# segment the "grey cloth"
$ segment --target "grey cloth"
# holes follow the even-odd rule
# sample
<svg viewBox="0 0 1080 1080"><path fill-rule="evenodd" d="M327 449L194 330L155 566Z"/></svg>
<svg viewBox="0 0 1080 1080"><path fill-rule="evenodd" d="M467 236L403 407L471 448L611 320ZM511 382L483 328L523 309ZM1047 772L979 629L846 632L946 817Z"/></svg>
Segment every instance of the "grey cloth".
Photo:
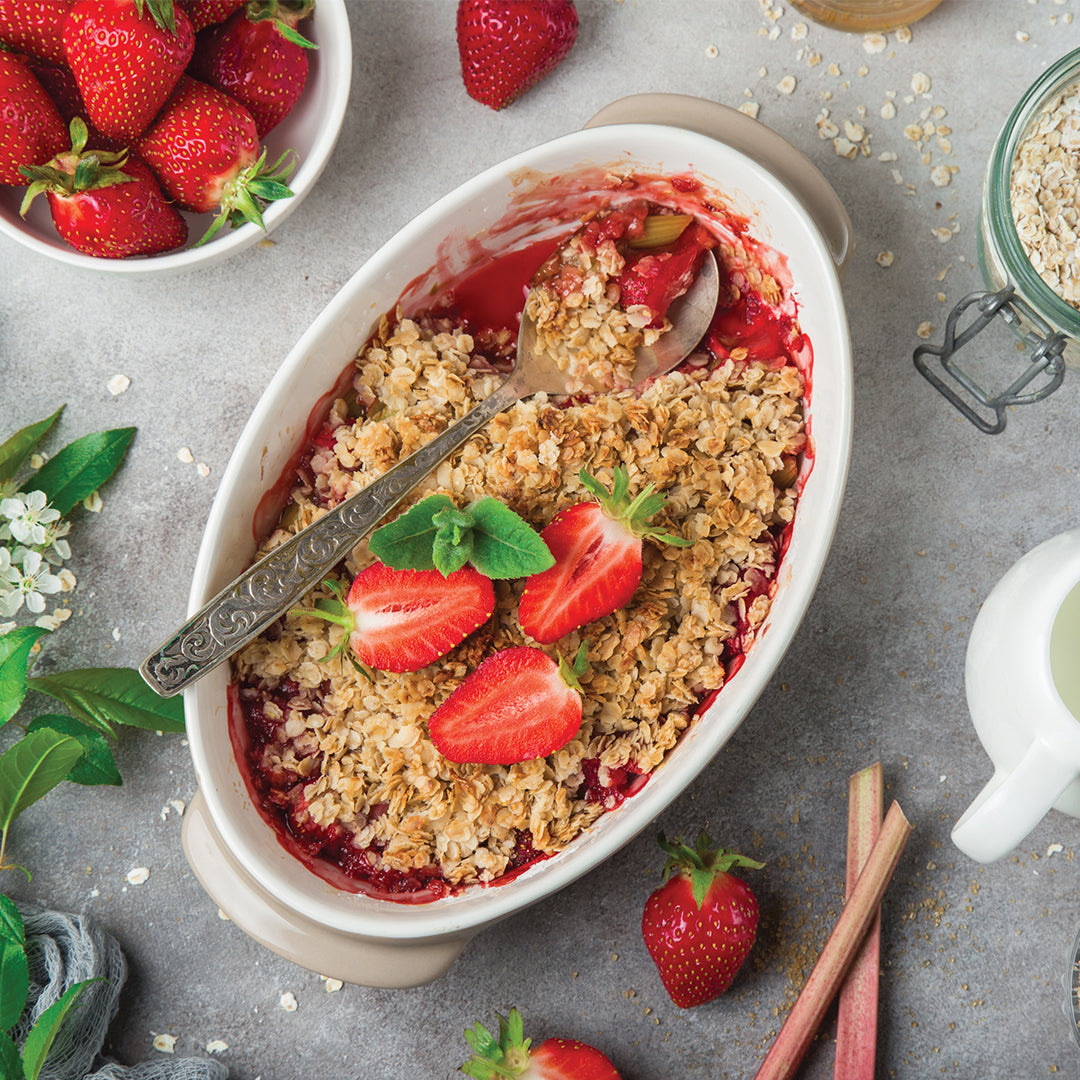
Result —
<svg viewBox="0 0 1080 1080"><path fill-rule="evenodd" d="M110 1061L101 1054L109 1025L118 1011L120 994L127 975L127 964L118 943L85 916L70 915L26 905L18 905L25 927L30 975L29 999L19 1023L11 1033L17 1045L21 1046L34 1022L74 984L89 979L102 979L88 986L62 1027L40 1073L40 1080L227 1080L228 1071L224 1065L211 1059L189 1058L150 1061L127 1067Z"/></svg>

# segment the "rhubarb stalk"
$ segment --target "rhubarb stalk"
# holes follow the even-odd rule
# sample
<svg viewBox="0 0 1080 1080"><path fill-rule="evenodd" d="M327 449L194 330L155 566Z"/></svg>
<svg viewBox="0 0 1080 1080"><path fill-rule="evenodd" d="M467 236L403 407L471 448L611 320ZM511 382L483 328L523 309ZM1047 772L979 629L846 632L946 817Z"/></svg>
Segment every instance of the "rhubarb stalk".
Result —
<svg viewBox="0 0 1080 1080"><path fill-rule="evenodd" d="M834 1069L834 1080L874 1080L878 1002L880 937L880 909L879 907L840 989ZM852 775L849 782L848 838L845 897L848 901L880 829L883 807L883 769L878 762Z"/></svg>
<svg viewBox="0 0 1080 1080"><path fill-rule="evenodd" d="M861 873L809 977L756 1076L756 1080L784 1080L794 1074L840 986L876 913L912 827L897 803L893 801Z"/></svg>

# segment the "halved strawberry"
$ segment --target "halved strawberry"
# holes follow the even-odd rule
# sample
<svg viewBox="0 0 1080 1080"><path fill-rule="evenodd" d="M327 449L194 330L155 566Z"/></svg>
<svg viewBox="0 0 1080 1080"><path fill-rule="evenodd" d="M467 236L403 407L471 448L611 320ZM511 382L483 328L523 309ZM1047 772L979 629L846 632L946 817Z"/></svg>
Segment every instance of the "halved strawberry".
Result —
<svg viewBox="0 0 1080 1080"><path fill-rule="evenodd" d="M549 755L571 741L582 723L582 699L578 679L588 668L584 643L572 667L563 660L557 662L538 649L524 645L503 649L484 660L433 713L428 722L429 737L447 760L458 763L511 764Z"/></svg>
<svg viewBox="0 0 1080 1080"><path fill-rule="evenodd" d="M378 670L401 673L420 670L449 652L491 616L495 603L493 581L468 566L445 577L438 571L395 570L377 561L356 576L345 600L317 600L315 610L292 610L289 615L313 615L344 626L348 632L332 655L348 646L363 665Z"/></svg>
<svg viewBox="0 0 1080 1080"><path fill-rule="evenodd" d="M598 501L576 504L563 511L540 533L556 561L554 567L528 578L519 606L519 625L531 638L542 643L551 643L583 625L607 615L628 603L641 580L643 538L685 546L690 542L646 524L663 507L665 499L649 484L632 499L629 493L629 477L621 465L613 470L614 482L610 493L584 469L579 475L582 482Z"/></svg>

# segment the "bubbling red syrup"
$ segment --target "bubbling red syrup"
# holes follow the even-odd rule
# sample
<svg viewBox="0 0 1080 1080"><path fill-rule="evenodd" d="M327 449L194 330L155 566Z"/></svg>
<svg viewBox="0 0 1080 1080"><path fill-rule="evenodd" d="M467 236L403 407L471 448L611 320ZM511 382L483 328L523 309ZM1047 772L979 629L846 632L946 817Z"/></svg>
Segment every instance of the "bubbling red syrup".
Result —
<svg viewBox="0 0 1080 1080"><path fill-rule="evenodd" d="M319 825L309 818L304 790L320 776L321 755L311 752L303 774L274 762L285 746L284 717L302 690L297 683L286 678L272 689L234 684L229 690L229 729L234 752L255 806L283 847L314 873L338 888L400 903L425 903L461 891L433 865L405 871L381 866L379 844L361 849L352 842L353 833L339 824ZM569 227L562 236L536 241L497 257L481 260L443 291L430 313L453 318L483 340L513 341L529 284L544 272L558 246L574 229ZM718 361L728 361L739 348L738 363L797 364L808 385L813 350L799 330L794 302L779 309L769 304L737 268L724 266L721 258L721 303L700 347ZM716 244L716 234L745 239L746 222L705 201L702 183L690 174L670 178L670 189L698 201L698 210L711 211L715 235L695 220L668 249L631 251L619 282L625 302L646 304L661 319L670 301L690 284L705 250ZM324 421L330 403L348 385L344 378L319 401L308 422L305 443L264 499L255 523L259 536L268 535L275 522L270 518L318 449L333 449L335 430ZM582 762L584 799L611 812L647 785L651 774L637 772L632 762L620 768L603 767L595 757ZM749 588L736 615L736 633L727 641L722 659L726 682L742 665L753 634L745 613L754 599L775 589L775 577L751 569L745 574ZM584 242L594 248L606 240L638 235L650 203L639 198L625 208L592 218L584 227ZM493 884L507 883L551 854L536 850L529 832L518 832L507 870ZM777 567L790 539L790 524L774 534ZM305 708L319 712L325 687L306 692ZM712 691L693 708L695 716L706 710L720 691ZM367 821L375 820L388 809L384 803L369 808ZM779 266L783 256L770 253ZM558 292L559 281L548 279Z"/></svg>

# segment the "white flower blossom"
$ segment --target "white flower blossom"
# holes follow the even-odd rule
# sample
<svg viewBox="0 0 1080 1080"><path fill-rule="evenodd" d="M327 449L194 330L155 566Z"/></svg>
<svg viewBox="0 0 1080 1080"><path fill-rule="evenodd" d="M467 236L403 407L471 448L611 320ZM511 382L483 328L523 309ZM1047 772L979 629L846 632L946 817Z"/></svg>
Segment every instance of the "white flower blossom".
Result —
<svg viewBox="0 0 1080 1080"><path fill-rule="evenodd" d="M34 491L28 494L19 493L13 497L3 499L0 503L0 515L8 519L7 527L15 541L41 546L46 542L46 526L59 520L61 516L59 511L47 505L47 495L41 491Z"/></svg>
<svg viewBox="0 0 1080 1080"><path fill-rule="evenodd" d="M18 548L15 553L15 560L9 560L9 564L0 574L9 585L10 591L0 599L0 614L12 616L25 604L28 611L38 616L45 611L45 595L59 592L62 586L59 577L49 572L39 552ZM17 564L19 560L22 564L21 571Z"/></svg>
<svg viewBox="0 0 1080 1080"><path fill-rule="evenodd" d="M45 537L41 545L43 556L48 563L54 566L58 566L64 561L71 557L71 550L68 542L65 538L72 528L69 522L61 520L48 524L45 529Z"/></svg>

